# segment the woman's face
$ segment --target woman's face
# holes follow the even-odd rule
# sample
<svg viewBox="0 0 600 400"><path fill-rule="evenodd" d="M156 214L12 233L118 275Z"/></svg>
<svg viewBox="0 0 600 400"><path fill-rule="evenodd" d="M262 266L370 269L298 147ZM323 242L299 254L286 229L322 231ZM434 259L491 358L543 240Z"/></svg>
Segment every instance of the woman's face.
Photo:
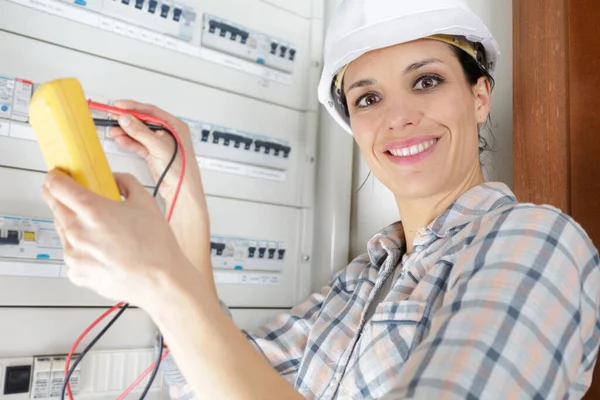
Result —
<svg viewBox="0 0 600 400"><path fill-rule="evenodd" d="M461 65L453 50L445 43L425 39L369 52L351 63L344 76L344 89L347 100L353 134L371 170L378 179L392 191L397 198L423 198L450 192L475 174L480 175L478 131L477 125L485 122L489 113L490 101L490 88L488 79L482 77L473 88L468 84Z"/></svg>

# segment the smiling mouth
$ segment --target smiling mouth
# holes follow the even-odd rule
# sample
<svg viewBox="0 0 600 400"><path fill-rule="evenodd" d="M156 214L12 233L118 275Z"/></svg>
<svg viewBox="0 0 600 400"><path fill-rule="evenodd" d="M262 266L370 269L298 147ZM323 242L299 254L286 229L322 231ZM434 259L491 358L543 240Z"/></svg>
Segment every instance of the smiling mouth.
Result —
<svg viewBox="0 0 600 400"><path fill-rule="evenodd" d="M408 157L418 155L424 152L431 147L437 143L439 139L433 139L414 145L399 149L392 149L387 151L390 155L397 157Z"/></svg>

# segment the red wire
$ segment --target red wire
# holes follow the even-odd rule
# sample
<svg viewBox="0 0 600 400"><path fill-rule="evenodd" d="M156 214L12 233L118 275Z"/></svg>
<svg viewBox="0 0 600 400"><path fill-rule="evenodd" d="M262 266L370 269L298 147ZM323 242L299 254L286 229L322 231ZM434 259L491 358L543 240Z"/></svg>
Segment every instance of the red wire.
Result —
<svg viewBox="0 0 600 400"><path fill-rule="evenodd" d="M132 111L114 107L88 100L89 109L116 115L128 114L133 116L142 121L163 126L171 132L177 142L181 156L182 162L181 170L178 182L171 205L168 211L166 219L170 221L178 198L185 174L186 159L184 147L178 134L168 123L158 118L148 115ZM95 326L113 312L121 307L124 303L119 303L103 314L90 325L78 338L72 347L67 357L65 367L65 379L67 377L72 357L81 341L84 339ZM119 396L118 400L122 400L152 371L156 364L156 361L150 366ZM73 400L70 384L70 382L67 382L67 391L69 399ZM161 359L162 361L170 352L166 348Z"/></svg>
<svg viewBox="0 0 600 400"><path fill-rule="evenodd" d="M76 349L85 336L93 329L97 326L96 325L113 312L118 309L125 304L122 302L117 304L110 309L104 313L89 326L79 337L73 345L67 358L65 366L65 380L70 368L70 363L72 356L76 350ZM72 400L72 395L70 385L69 383L67 386L68 397Z"/></svg>
<svg viewBox="0 0 600 400"><path fill-rule="evenodd" d="M156 362L155 362L145 370L129 387L129 388L120 395L117 400L122 400L132 391L133 391L138 384L153 370L156 364ZM169 349L165 349L161 358L161 361L165 359L169 353Z"/></svg>

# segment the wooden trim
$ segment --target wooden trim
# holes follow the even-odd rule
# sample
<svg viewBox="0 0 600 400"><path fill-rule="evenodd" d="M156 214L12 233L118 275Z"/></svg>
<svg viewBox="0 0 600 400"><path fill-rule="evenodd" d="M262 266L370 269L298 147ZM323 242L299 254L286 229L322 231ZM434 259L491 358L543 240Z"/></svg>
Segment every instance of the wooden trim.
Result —
<svg viewBox="0 0 600 400"><path fill-rule="evenodd" d="M600 28L600 5L597 0L570 0L570 102L570 136L571 160L570 164L571 178L571 214L583 227L594 242L596 246L600 246L600 165L598 161L600 157L600 51ZM600 399L600 389L598 394Z"/></svg>
<svg viewBox="0 0 600 400"><path fill-rule="evenodd" d="M513 0L514 104L513 114L514 120L513 142L514 172L514 191L519 201L550 204L570 213L569 141L568 32L568 0Z"/></svg>

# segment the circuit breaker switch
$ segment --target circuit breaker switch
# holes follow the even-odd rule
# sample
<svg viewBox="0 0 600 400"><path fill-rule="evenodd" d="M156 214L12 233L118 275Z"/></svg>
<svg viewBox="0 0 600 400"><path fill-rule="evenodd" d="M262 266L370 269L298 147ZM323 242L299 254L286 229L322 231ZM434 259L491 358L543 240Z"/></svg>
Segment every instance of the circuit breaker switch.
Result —
<svg viewBox="0 0 600 400"><path fill-rule="evenodd" d="M278 259L281 260L284 258L285 253L285 249L279 249L278 252Z"/></svg>
<svg viewBox="0 0 600 400"><path fill-rule="evenodd" d="M207 142L208 140L209 134L210 136L210 131L206 129L203 129L201 133L201 141L203 142Z"/></svg>
<svg viewBox="0 0 600 400"><path fill-rule="evenodd" d="M173 11L173 20L177 22L179 22L182 14L182 10L178 8L175 8Z"/></svg>
<svg viewBox="0 0 600 400"><path fill-rule="evenodd" d="M261 247L257 250L259 250L259 258L264 258L266 250L266 248L265 247Z"/></svg>
<svg viewBox="0 0 600 400"><path fill-rule="evenodd" d="M145 0L136 0L135 3L135 7L136 9L140 9L140 11L143 7Z"/></svg>
<svg viewBox="0 0 600 400"><path fill-rule="evenodd" d="M152 14L153 14L157 11L156 10L158 3L156 0L150 0L149 3L148 12Z"/></svg>
<svg viewBox="0 0 600 400"><path fill-rule="evenodd" d="M4 230L0 230L0 245L16 245L20 244L19 231L15 230L6 230L2 229Z"/></svg>
<svg viewBox="0 0 600 400"><path fill-rule="evenodd" d="M36 240L36 236L35 232L31 231L25 231L23 234L23 240L27 242L35 242Z"/></svg>
<svg viewBox="0 0 600 400"><path fill-rule="evenodd" d="M169 5L163 4L161 7L161 12L160 16L163 18L167 18L169 13L170 7Z"/></svg>
<svg viewBox="0 0 600 400"><path fill-rule="evenodd" d="M248 248L248 257L250 258L254 258L256 250L256 247L252 247L254 246Z"/></svg>

